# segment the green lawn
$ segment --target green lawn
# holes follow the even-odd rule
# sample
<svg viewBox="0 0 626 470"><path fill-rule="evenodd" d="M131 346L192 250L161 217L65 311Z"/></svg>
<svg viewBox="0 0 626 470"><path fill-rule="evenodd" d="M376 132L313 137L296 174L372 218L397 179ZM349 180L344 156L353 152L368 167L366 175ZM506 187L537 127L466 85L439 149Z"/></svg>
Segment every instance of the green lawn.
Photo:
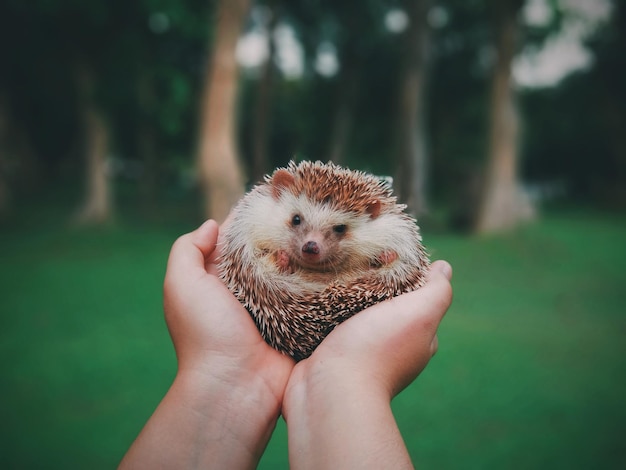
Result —
<svg viewBox="0 0 626 470"><path fill-rule="evenodd" d="M512 235L480 239L424 233L424 239L434 257L448 259L454 266L455 301L440 330L440 350L422 376L393 402L404 437L417 466L427 469L557 468L570 469L626 468L626 217L586 213L551 216ZM3 468L114 468L168 387L175 373L175 358L162 317L161 285L170 244L186 226L165 229L121 226L103 231L39 227L31 223L28 228L0 228L0 381L2 428L0 462ZM280 422L260 467L268 469L287 468L285 423Z"/></svg>

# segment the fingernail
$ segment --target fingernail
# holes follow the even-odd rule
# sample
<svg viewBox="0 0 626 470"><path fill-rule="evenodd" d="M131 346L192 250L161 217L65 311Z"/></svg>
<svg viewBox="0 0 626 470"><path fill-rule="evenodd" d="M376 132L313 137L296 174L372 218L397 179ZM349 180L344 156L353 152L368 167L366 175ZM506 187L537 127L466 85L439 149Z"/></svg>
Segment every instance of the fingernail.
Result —
<svg viewBox="0 0 626 470"><path fill-rule="evenodd" d="M438 349L438 338L439 337L435 336L432 341L430 347L431 357L435 355Z"/></svg>
<svg viewBox="0 0 626 470"><path fill-rule="evenodd" d="M439 270L449 281L452 277L453 271L451 266L448 262L441 260L437 262L438 271Z"/></svg>
<svg viewBox="0 0 626 470"><path fill-rule="evenodd" d="M212 219L209 219L202 223L198 229L199 230L203 231L208 229L210 227L212 230L213 226L214 226L218 225L216 221Z"/></svg>

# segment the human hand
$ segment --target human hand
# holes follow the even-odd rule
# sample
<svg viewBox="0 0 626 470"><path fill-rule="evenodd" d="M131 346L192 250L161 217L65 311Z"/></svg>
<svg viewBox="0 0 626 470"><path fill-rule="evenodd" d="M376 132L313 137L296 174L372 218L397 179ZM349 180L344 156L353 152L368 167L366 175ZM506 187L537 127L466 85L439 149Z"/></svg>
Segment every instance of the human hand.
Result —
<svg viewBox="0 0 626 470"><path fill-rule="evenodd" d="M293 360L277 352L265 343L248 313L218 278L216 263L219 249L217 222L208 221L195 231L180 237L171 249L164 285L164 304L165 318L177 355L178 371L171 387L124 457L118 468L256 468L280 414L284 389L293 366Z"/></svg>
<svg viewBox="0 0 626 470"><path fill-rule="evenodd" d="M171 387L121 462L120 468L256 468L280 414L284 389L293 366L293 360L281 354L265 343L248 313L218 278L216 263L218 255L218 227L215 221L208 221L195 231L180 237L171 249L164 285L164 306L166 322L175 348L178 361L178 371Z"/></svg>
<svg viewBox="0 0 626 470"><path fill-rule="evenodd" d="M310 357L300 362L295 366L288 383L283 404L283 413L288 425L291 468L327 468L339 465L348 468L413 468L390 408L391 399L417 377L437 350L437 329L452 300L451 278L452 270L448 262L438 261L432 264L426 284L418 290L387 300L364 310L336 327L322 342Z"/></svg>
<svg viewBox="0 0 626 470"><path fill-rule="evenodd" d="M436 351L438 344L436 331L452 300L452 292L450 281L452 269L446 261L436 261L431 266L427 283L418 290L398 296L364 310L336 327L321 343L310 358L298 363L290 381L290 385L319 368L326 375L336 374L336 379L363 380L372 386L384 388L390 399L414 380L427 364Z"/></svg>
<svg viewBox="0 0 626 470"><path fill-rule="evenodd" d="M240 385L237 381L259 378L271 391L280 406L283 390L294 362L270 347L262 338L249 314L219 279L216 262L219 255L218 226L215 221L209 220L196 230L179 238L171 249L164 285L164 306L166 322L177 354L179 373L198 372L210 378L228 382L235 388Z"/></svg>

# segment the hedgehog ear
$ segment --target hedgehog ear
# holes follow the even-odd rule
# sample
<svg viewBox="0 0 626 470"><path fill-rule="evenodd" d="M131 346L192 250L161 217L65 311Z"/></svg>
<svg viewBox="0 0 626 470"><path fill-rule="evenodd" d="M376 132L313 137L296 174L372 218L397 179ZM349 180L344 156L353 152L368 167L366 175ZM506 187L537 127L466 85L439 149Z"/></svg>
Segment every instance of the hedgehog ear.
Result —
<svg viewBox="0 0 626 470"><path fill-rule="evenodd" d="M375 200L367 204L366 211L370 216L373 219L377 218L380 214L381 208L381 204L379 200Z"/></svg>
<svg viewBox="0 0 626 470"><path fill-rule="evenodd" d="M283 190L287 189L295 184L295 178L293 174L284 169L280 169L275 172L272 176L269 182L271 186L272 193L273 199L278 199Z"/></svg>

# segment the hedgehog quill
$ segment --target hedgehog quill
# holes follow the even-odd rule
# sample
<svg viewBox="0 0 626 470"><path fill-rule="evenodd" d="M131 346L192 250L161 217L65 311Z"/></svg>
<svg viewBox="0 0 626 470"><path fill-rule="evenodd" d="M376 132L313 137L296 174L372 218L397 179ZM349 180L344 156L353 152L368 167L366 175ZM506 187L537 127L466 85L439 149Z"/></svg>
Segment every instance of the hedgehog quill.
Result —
<svg viewBox="0 0 626 470"><path fill-rule="evenodd" d="M244 196L234 208L231 221L224 231L219 266L221 279L249 312L267 343L298 361L308 357L330 331L342 322L369 306L420 287L424 284L430 262L415 219L406 213L404 205L398 204L389 185L372 175L347 169L334 164L304 161L298 164L292 162L285 168L278 169Z"/></svg>

